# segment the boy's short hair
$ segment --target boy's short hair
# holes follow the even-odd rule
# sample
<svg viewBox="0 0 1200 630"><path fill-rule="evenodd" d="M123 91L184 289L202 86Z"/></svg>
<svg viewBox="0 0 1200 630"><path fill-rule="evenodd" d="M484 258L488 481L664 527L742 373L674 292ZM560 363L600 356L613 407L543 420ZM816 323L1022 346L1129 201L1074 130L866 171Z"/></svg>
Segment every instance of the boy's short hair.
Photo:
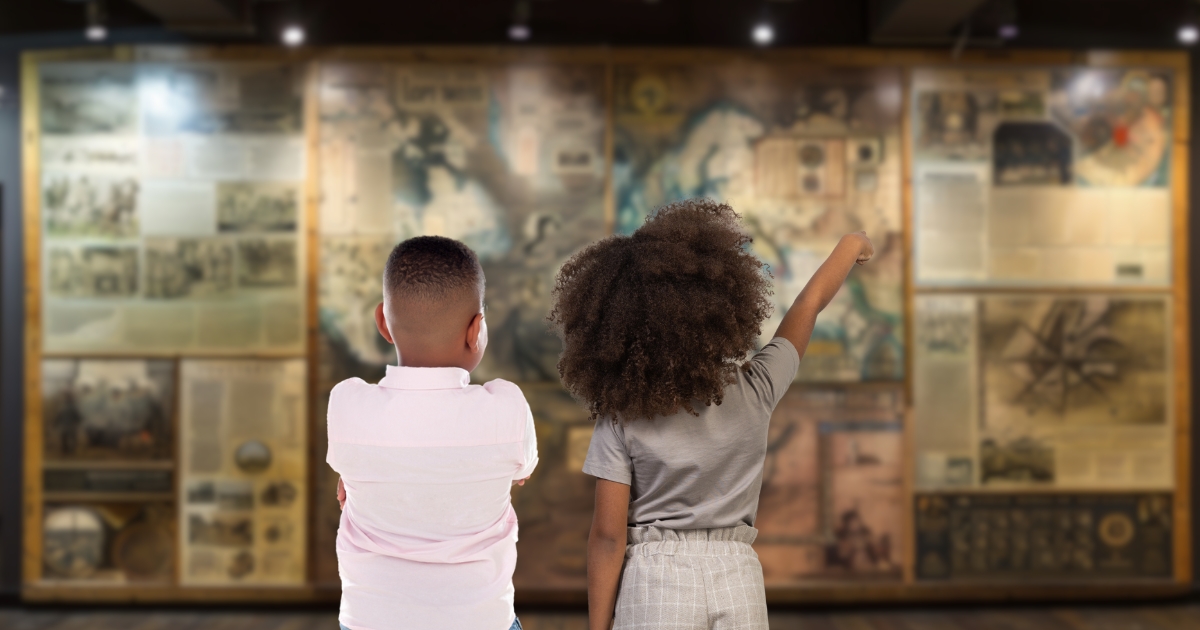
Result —
<svg viewBox="0 0 1200 630"><path fill-rule="evenodd" d="M420 236L408 239L396 245L388 257L383 277L383 285L386 296L393 299L414 299L429 303L441 302L474 294L481 300L485 289L485 276L476 254L462 242L441 236Z"/></svg>

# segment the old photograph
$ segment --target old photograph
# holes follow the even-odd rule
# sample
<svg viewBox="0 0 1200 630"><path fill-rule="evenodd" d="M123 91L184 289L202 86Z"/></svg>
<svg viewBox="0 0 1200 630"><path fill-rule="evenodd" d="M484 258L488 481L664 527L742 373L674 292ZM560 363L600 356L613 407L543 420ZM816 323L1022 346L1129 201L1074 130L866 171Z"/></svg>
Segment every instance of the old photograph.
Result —
<svg viewBox="0 0 1200 630"><path fill-rule="evenodd" d="M238 263L238 285L242 288L289 288L299 286L297 241L291 238L279 239L254 239L246 238L237 241Z"/></svg>
<svg viewBox="0 0 1200 630"><path fill-rule="evenodd" d="M44 65L41 70L40 99L40 116L42 131L47 134L132 134L136 127L136 90L133 67L127 64L111 63L63 63Z"/></svg>
<svg viewBox="0 0 1200 630"><path fill-rule="evenodd" d="M44 179L42 211L48 236L80 236L137 237L139 224L139 182L132 177L114 178L100 176L51 174Z"/></svg>
<svg viewBox="0 0 1200 630"><path fill-rule="evenodd" d="M60 504L47 505L43 528L43 569L47 578L77 580L106 585L171 582L175 566L173 522L175 513L172 505L165 503L115 502L111 503Z"/></svg>
<svg viewBox="0 0 1200 630"><path fill-rule="evenodd" d="M145 239L145 296L149 298L170 299L209 297L228 293L233 290L234 247L232 241L210 238L163 239Z"/></svg>
<svg viewBox="0 0 1200 630"><path fill-rule="evenodd" d="M53 297L74 298L130 298L138 292L138 249L132 246L84 245L51 245L45 255L48 295Z"/></svg>
<svg viewBox="0 0 1200 630"><path fill-rule="evenodd" d="M218 229L222 232L291 232L298 228L299 193L297 184L269 182L219 182L217 186L217 213Z"/></svg>
<svg viewBox="0 0 1200 630"><path fill-rule="evenodd" d="M123 460L170 459L174 449L174 362L165 360L46 359L42 366L43 425L45 433L45 451L47 459L119 459Z"/></svg>
<svg viewBox="0 0 1200 630"><path fill-rule="evenodd" d="M300 134L302 117L302 74L289 66L244 65L240 67L212 64L169 65L146 68L141 76L143 100L143 120L146 132L152 135L193 134Z"/></svg>
<svg viewBox="0 0 1200 630"><path fill-rule="evenodd" d="M1047 484L1055 482L1055 449L1044 441L1030 436L1022 437L1006 441L988 438L981 441L979 454L981 481L984 485L1000 483Z"/></svg>
<svg viewBox="0 0 1200 630"><path fill-rule="evenodd" d="M914 142L916 152L942 158L965 160L977 160L985 157L991 140L990 134L998 118L996 94L990 91L932 90L916 94L914 120L916 126Z"/></svg>
<svg viewBox="0 0 1200 630"><path fill-rule="evenodd" d="M205 545L218 546L250 546L253 542L254 534L252 517L248 514L236 514L214 513L208 515L193 512L189 514L186 534L188 543L193 546Z"/></svg>

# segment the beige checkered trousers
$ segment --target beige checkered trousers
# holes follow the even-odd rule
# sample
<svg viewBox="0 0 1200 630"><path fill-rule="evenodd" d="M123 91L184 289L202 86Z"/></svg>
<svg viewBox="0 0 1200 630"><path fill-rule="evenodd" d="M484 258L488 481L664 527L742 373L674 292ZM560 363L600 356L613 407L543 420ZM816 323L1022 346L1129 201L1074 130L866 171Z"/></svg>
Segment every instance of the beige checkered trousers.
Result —
<svg viewBox="0 0 1200 630"><path fill-rule="evenodd" d="M742 525L728 528L688 530L674 530L656 527L629 528L626 559L616 605L614 630L767 630L768 626L762 570L756 553L750 546L758 534L755 528Z"/></svg>

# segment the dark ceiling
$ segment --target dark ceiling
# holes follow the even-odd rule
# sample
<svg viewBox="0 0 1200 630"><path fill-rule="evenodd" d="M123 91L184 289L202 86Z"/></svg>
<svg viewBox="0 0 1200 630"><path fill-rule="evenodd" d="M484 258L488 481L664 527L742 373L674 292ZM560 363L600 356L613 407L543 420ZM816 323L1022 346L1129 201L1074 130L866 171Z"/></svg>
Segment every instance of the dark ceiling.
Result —
<svg viewBox="0 0 1200 630"><path fill-rule="evenodd" d="M593 44L671 46L749 47L751 26L765 19L773 23L776 32L775 46L852 46L872 44L872 20L898 0L531 0L531 45ZM201 41L277 42L280 25L296 19L306 26L309 44L453 44L508 43L507 32L514 16L515 0L424 0L420 2L383 0L203 0L241 6L252 32L241 35L186 35ZM975 45L996 45L996 3L1008 2L1014 7L1020 35L1005 47L1176 47L1176 29L1193 16L1194 0L985 0L974 13L970 31ZM76 0L0 0L0 35L82 31L85 21L85 4ZM115 33L127 29L162 28L159 19L135 0L105 0L108 28ZM960 25L947 37L963 32ZM950 44L930 40L929 45Z"/></svg>

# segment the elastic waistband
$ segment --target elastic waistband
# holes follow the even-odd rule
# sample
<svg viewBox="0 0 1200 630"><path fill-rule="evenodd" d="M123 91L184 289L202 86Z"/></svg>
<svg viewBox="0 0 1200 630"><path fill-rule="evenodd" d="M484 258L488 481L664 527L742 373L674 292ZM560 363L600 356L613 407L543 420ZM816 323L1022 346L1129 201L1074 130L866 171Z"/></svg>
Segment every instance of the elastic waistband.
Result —
<svg viewBox="0 0 1200 630"><path fill-rule="evenodd" d="M745 524L733 527L705 529L677 530L653 526L641 527L631 527L627 529L628 542L625 557L659 555L684 555L707 556L730 555L756 555L751 545L758 535L758 530Z"/></svg>

